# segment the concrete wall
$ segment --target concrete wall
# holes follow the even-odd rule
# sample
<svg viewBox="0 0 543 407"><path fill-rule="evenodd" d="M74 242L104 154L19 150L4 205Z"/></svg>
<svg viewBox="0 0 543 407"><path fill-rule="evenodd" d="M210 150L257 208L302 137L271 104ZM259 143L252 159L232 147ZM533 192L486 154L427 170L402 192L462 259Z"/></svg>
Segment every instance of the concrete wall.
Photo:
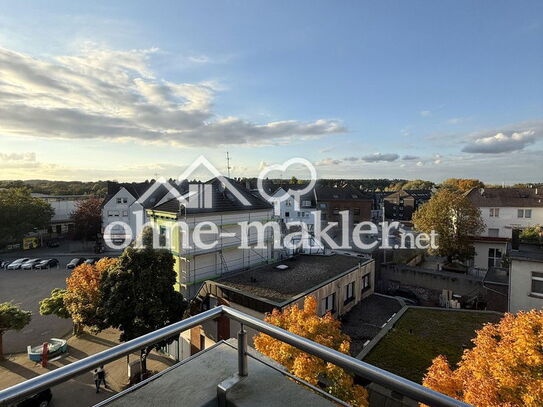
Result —
<svg viewBox="0 0 543 407"><path fill-rule="evenodd" d="M522 310L527 311L534 309L543 309L543 297L541 297L531 294L531 275L532 271L543 272L543 263L530 261L512 259L511 263L510 282L510 288L509 311L514 313Z"/></svg>
<svg viewBox="0 0 543 407"><path fill-rule="evenodd" d="M385 293L392 289L396 289L401 286L410 288L421 300L423 305L436 305L439 303L438 299L443 289L452 290L454 294L467 295L475 295L482 290L482 279L476 278L468 275L443 271L437 271L405 266L381 266L379 274L378 291Z"/></svg>

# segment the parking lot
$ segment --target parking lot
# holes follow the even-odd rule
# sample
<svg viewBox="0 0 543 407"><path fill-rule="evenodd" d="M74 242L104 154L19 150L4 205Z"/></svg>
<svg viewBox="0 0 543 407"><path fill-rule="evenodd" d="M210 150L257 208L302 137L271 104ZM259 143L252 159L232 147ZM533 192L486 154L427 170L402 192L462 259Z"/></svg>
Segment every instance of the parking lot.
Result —
<svg viewBox="0 0 543 407"><path fill-rule="evenodd" d="M8 331L3 336L4 353L7 355L13 353L26 352L27 345L37 345L52 337L62 337L71 331L71 321L52 316L40 316L39 311L39 301L50 296L51 289L58 288L65 288L66 284L65 280L71 272L65 269L70 260L77 257L91 258L96 257L115 256L119 253L108 253L97 255L83 246L69 243L57 248L43 248L20 252L14 252L7 254L0 254L2 260L12 261L22 257L37 258L55 258L59 260L59 267L43 270L0 270L0 302L11 301L21 306L21 308L32 312L32 322L20 331Z"/></svg>

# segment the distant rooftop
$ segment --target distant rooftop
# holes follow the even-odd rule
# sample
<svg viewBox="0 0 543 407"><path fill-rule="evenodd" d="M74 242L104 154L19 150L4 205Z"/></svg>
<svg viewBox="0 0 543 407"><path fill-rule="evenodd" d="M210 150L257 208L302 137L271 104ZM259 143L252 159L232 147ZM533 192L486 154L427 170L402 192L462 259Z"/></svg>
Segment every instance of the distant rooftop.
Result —
<svg viewBox="0 0 543 407"><path fill-rule="evenodd" d="M543 247L539 245L533 244L521 244L518 250L512 250L510 257L515 260L534 261L539 262L543 262Z"/></svg>
<svg viewBox="0 0 543 407"><path fill-rule="evenodd" d="M217 282L244 292L279 303L289 300L352 269L360 264L366 263L372 260L335 254L330 256L316 255L298 255L291 259L287 259L275 264L271 264L249 270L219 279ZM288 269L278 269L277 265L287 265Z"/></svg>
<svg viewBox="0 0 543 407"><path fill-rule="evenodd" d="M543 188L474 188L465 194L476 207L543 207Z"/></svg>

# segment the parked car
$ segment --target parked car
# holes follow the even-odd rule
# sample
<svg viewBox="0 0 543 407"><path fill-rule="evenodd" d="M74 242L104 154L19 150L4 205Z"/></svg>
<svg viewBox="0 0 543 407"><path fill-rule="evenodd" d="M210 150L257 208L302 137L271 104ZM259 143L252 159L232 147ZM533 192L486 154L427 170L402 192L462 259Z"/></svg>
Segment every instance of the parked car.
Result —
<svg viewBox="0 0 543 407"><path fill-rule="evenodd" d="M0 259L0 268L2 268L2 269L6 267L7 267L7 266L9 263L9 261L7 261Z"/></svg>
<svg viewBox="0 0 543 407"><path fill-rule="evenodd" d="M52 393L50 389L47 389L30 397L16 404L16 407L46 407L50 404L52 397Z"/></svg>
<svg viewBox="0 0 543 407"><path fill-rule="evenodd" d="M78 266L84 263L86 259L84 258L74 258L67 264L66 268L69 269L73 269Z"/></svg>
<svg viewBox="0 0 543 407"><path fill-rule="evenodd" d="M22 264L27 261L31 259L29 258L22 258L15 260L6 266L9 271L10 270L15 270L20 269Z"/></svg>
<svg viewBox="0 0 543 407"><path fill-rule="evenodd" d="M52 258L51 259L47 259L43 260L35 265L35 268L38 269L47 269L55 267L58 267L59 263L60 262L56 259Z"/></svg>
<svg viewBox="0 0 543 407"><path fill-rule="evenodd" d="M39 258L34 258L36 259L31 259L23 263L22 262L21 269L28 270L35 268L36 265L40 262L44 260L45 259Z"/></svg>
<svg viewBox="0 0 543 407"><path fill-rule="evenodd" d="M86 264L93 265L98 261L100 260L100 258L94 257L95 258L90 258L85 261Z"/></svg>

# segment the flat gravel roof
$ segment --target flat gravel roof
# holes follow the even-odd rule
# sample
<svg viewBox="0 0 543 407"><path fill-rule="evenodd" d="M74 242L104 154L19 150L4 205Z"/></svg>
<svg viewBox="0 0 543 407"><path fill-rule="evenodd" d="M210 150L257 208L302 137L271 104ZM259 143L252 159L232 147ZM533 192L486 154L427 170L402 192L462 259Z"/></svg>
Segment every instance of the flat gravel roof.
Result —
<svg viewBox="0 0 543 407"><path fill-rule="evenodd" d="M276 263L267 265L231 275L217 280L218 283L279 303L286 301L315 287L361 264L365 264L372 260L337 254L327 256L323 255L298 255L290 259L286 259ZM287 265L287 269L277 269L277 265Z"/></svg>

